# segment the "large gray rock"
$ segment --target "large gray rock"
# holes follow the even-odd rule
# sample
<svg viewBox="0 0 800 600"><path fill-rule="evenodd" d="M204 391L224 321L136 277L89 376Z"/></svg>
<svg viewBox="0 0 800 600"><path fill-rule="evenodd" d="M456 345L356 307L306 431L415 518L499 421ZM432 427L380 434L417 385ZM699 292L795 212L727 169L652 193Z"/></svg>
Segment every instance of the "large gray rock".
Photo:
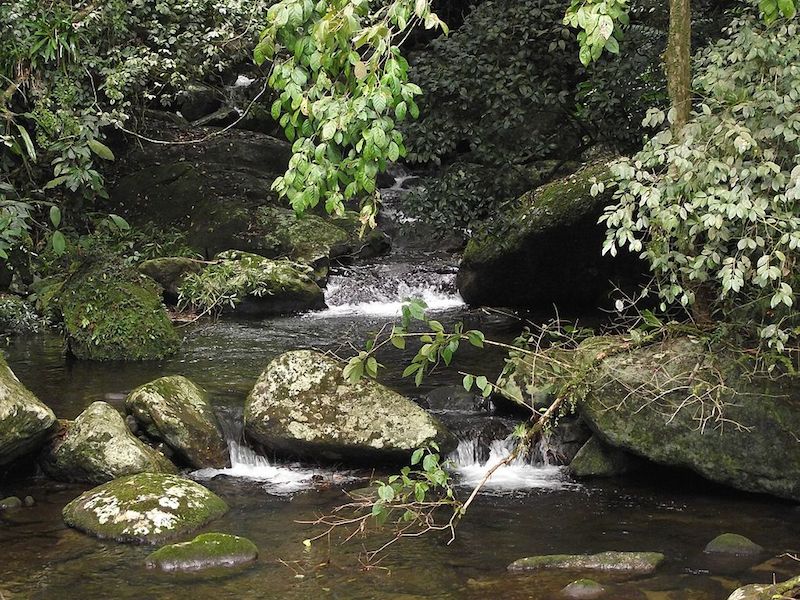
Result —
<svg viewBox="0 0 800 600"><path fill-rule="evenodd" d="M279 453L334 461L345 460L364 462L389 459L404 460L417 448L435 440L444 453L455 448L456 440L440 422L410 400L367 377L352 385L342 377L342 365L331 358L311 350L302 350L283 354L272 361L261 375L247 398L244 417L246 434L253 441Z"/></svg>
<svg viewBox="0 0 800 600"><path fill-rule="evenodd" d="M144 428L148 435L164 442L173 449L182 460L194 468L221 468L229 465L229 453L220 425L204 391L184 376L166 376L141 386L130 393L125 401L126 408Z"/></svg>
<svg viewBox="0 0 800 600"><path fill-rule="evenodd" d="M728 600L772 600L776 598L796 598L799 591L800 593L800 576L799 576L784 582L775 584L754 584L745 586L736 590L729 596Z"/></svg>
<svg viewBox="0 0 800 600"><path fill-rule="evenodd" d="M196 482L173 475L143 473L114 480L87 491L71 502L63 510L63 518L67 525L94 536L124 542L152 544L189 533L227 512L228 508L224 501L209 490Z"/></svg>
<svg viewBox="0 0 800 600"><path fill-rule="evenodd" d="M662 464L688 468L711 480L747 491L765 493L796 500L800 499L800 443L796 440L800 426L800 380L788 376L773 380L761 377L748 377L747 365L742 365L743 357L709 352L706 343L686 338L678 338L631 351L609 352L590 376L588 392L578 408L587 423L604 442Z"/></svg>
<svg viewBox="0 0 800 600"><path fill-rule="evenodd" d="M131 434L120 413L106 402L94 402L79 415L74 422L62 421L62 428L51 440L40 456L40 463L45 472L54 479L65 481L100 483L128 475L145 472L162 473L176 473L176 467L161 453L145 444Z"/></svg>
<svg viewBox="0 0 800 600"><path fill-rule="evenodd" d="M55 414L19 381L2 356L0 356L0 466L6 465L26 454L36 452L46 439L56 421Z"/></svg>

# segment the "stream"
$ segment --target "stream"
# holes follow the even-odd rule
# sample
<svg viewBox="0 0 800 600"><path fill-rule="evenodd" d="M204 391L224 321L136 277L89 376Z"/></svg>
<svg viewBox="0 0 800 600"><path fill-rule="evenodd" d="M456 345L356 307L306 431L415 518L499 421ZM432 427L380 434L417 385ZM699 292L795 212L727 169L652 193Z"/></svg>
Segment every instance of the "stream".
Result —
<svg viewBox="0 0 800 600"><path fill-rule="evenodd" d="M65 360L62 339L50 332L12 341L5 353L18 378L63 418L75 418L91 401L104 400L120 408L130 389L166 374L183 374L207 389L228 435L232 462L229 469L197 471L191 474L225 499L232 510L205 529L247 536L261 549L260 560L246 569L198 574L161 573L145 569L144 558L153 548L104 542L65 527L59 514L63 506L89 486L57 483L40 477L2 485L2 494L35 497L35 507L0 514L0 599L271 599L558 599L560 589L583 574L562 572L507 574L508 563L527 555L625 550L664 552L668 561L653 575L635 578L609 575L590 575L605 585L614 599L724 600L739 584L785 579L797 573L797 562L776 556L790 548L799 548L800 512L793 504L718 487L685 473L654 470L634 478L576 482L561 467L520 461L499 471L471 509L450 545L446 534L433 534L396 544L378 565L360 564L359 551L380 546L380 536L341 544L339 539L319 540L308 549L301 543L321 530L304 523L345 500L342 490L367 486L371 472L323 465L289 463L258 455L241 442L241 420L244 398L269 360L287 350L310 347L346 355L398 316L404 298L421 296L445 327L460 321L497 339L511 340L521 328L517 319L466 308L455 290L456 257L414 242L397 245L391 255L334 271L326 290L327 311L260 321L229 319L187 327L181 353L161 362L109 364ZM378 359L387 366L380 381L424 403L457 432L462 441L452 456L454 474L464 493L509 452L512 421L477 408L454 391L460 383L459 369L494 376L503 365L503 355L469 348L458 354L458 368L437 372L419 388L400 374L415 350L385 352ZM713 537L729 531L748 536L766 549L761 564L711 561L701 550ZM450 391L457 402L449 406L440 401Z"/></svg>

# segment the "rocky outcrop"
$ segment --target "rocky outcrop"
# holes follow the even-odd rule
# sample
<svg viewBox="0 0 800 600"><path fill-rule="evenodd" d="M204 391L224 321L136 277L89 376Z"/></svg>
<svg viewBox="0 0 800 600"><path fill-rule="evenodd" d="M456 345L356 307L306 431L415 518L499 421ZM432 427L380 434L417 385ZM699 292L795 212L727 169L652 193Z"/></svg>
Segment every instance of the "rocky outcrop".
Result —
<svg viewBox="0 0 800 600"><path fill-rule="evenodd" d="M173 475L143 473L114 480L83 493L65 507L62 514L67 525L99 538L123 542L152 544L189 533L224 514L229 509L224 501L209 490L195 482Z"/></svg>
<svg viewBox="0 0 800 600"><path fill-rule="evenodd" d="M52 478L63 481L101 483L124 476L143 472L164 473L176 473L176 467L158 451L148 446L132 435L120 414L110 405L104 402L94 402L72 422L62 420L60 428L43 451L39 461L44 471Z"/></svg>
<svg viewBox="0 0 800 600"><path fill-rule="evenodd" d="M514 562L507 568L511 571L525 571L547 569L558 569L580 571L595 571L618 572L645 574L652 573L662 563L665 558L663 554L652 552L626 552L608 551L591 555L545 555L523 558Z"/></svg>
<svg viewBox="0 0 800 600"><path fill-rule="evenodd" d="M175 451L183 462L194 468L222 468L229 465L228 449L220 425L204 391L187 378L180 376L170 376L157 379L132 391L125 400L125 406L150 437L162 441Z"/></svg>
<svg viewBox="0 0 800 600"><path fill-rule="evenodd" d="M800 576L799 576L784 582L775 584L754 584L745 586L736 590L729 596L728 600L772 600L776 598L795 598L800 591Z"/></svg>
<svg viewBox="0 0 800 600"><path fill-rule="evenodd" d="M194 571L212 568L240 566L255 561L258 556L258 549L253 542L245 538L227 534L215 533L200 534L191 541L175 544L167 545L152 553L146 559L146 565L151 568L156 568L167 571Z"/></svg>
<svg viewBox="0 0 800 600"><path fill-rule="evenodd" d="M688 338L677 338L635 350L611 353L597 365L587 381L590 390L578 407L585 421L602 441L661 464L688 468L711 480L747 491L765 493L796 500L800 499L800 445L796 439L800 427L800 381L790 376L773 379L750 375L744 358L721 351L713 354L705 342Z"/></svg>
<svg viewBox="0 0 800 600"><path fill-rule="evenodd" d="M565 179L548 184L523 196L509 212L501 216L470 240L464 253L457 279L458 289L465 301L471 305L504 306L551 309L554 303L562 308L595 308L604 302L615 284L626 285L646 271L633 257L619 256L614 258L600 254L606 230L597 221L611 198L610 190L611 174L607 163L587 167ZM590 193L595 181L605 184L607 190L594 196Z"/></svg>
<svg viewBox="0 0 800 600"><path fill-rule="evenodd" d="M11 463L24 455L36 452L45 441L57 421L53 412L19 381L2 356L0 356L0 467Z"/></svg>
<svg viewBox="0 0 800 600"><path fill-rule="evenodd" d="M310 350L287 352L273 360L261 375L247 399L245 407L245 432L252 441L269 449L286 455L303 456L321 460L369 462L381 460L406 460L415 449L435 440L444 454L456 447L456 441L443 425L413 402L371 379L365 378L352 385L342 377L342 365L331 358Z"/></svg>
<svg viewBox="0 0 800 600"><path fill-rule="evenodd" d="M161 291L153 280L118 262L89 261L75 268L63 285L54 292L57 297L53 299L62 317L70 351L76 358L103 361L108 360L151 360L164 358L177 351L180 341L161 301Z"/></svg>

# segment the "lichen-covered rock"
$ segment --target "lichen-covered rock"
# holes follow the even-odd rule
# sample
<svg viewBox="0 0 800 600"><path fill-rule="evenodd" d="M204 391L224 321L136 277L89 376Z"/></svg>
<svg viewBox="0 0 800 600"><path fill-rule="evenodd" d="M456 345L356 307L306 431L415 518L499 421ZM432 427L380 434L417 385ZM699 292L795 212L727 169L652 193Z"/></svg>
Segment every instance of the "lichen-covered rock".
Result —
<svg viewBox="0 0 800 600"><path fill-rule="evenodd" d="M575 600L591 600L598 598L604 594L606 590L602 585L595 581L590 579L581 579L570 583L561 590L561 596Z"/></svg>
<svg viewBox="0 0 800 600"><path fill-rule="evenodd" d="M185 257L163 257L144 261L139 266L139 271L152 279L162 287L166 300L174 304L178 299L178 289L183 277L189 273L199 273L207 266L207 262Z"/></svg>
<svg viewBox="0 0 800 600"><path fill-rule="evenodd" d="M102 263L88 261L73 272L58 293L58 306L62 315L70 352L78 358L93 360L146 360L161 359L177 351L180 341L161 301L161 293L154 281L131 268L116 262Z"/></svg>
<svg viewBox="0 0 800 600"><path fill-rule="evenodd" d="M798 593L800 593L800 576L799 576L784 582L775 584L754 584L745 586L736 590L729 596L728 600L772 600L776 598L796 598Z"/></svg>
<svg viewBox="0 0 800 600"><path fill-rule="evenodd" d="M590 391L579 404L579 411L592 430L606 443L664 465L688 468L713 481L751 492L767 493L790 499L800 499L800 444L796 441L800 427L800 379L789 376L772 379L753 375L741 355L709 351L707 342L686 338L675 338L646 347L610 354L598 364L587 382Z"/></svg>
<svg viewBox="0 0 800 600"><path fill-rule="evenodd" d="M126 409L142 426L149 436L162 441L172 448L183 461L193 468L222 468L229 465L228 449L220 425L204 391L184 376L167 376L148 383L132 391L125 400Z"/></svg>
<svg viewBox="0 0 800 600"><path fill-rule="evenodd" d="M0 356L0 466L9 464L21 456L37 451L46 439L56 422L56 418L53 412L19 381L2 356Z"/></svg>
<svg viewBox="0 0 800 600"><path fill-rule="evenodd" d="M164 546L151 554L146 558L146 565L151 568L156 568L167 571L190 571L222 567L233 567L253 562L258 558L258 549L253 542L245 538L228 534L214 533L200 534L191 541Z"/></svg>
<svg viewBox="0 0 800 600"><path fill-rule="evenodd" d="M214 264L208 266L202 273L186 275L179 289L186 300L195 305L203 306L209 299L228 298L232 302L223 304L223 308L230 309L239 314L256 317L260 317L325 308L324 293L315 281L312 267L286 260L274 260L253 254L236 251L226 251L217 256Z"/></svg>
<svg viewBox="0 0 800 600"><path fill-rule="evenodd" d="M577 453L569 465L569 470L577 478L600 477L612 477L624 474L636 468L637 464L636 458L621 450L606 445L596 436L592 436Z"/></svg>
<svg viewBox="0 0 800 600"><path fill-rule="evenodd" d="M64 508L62 515L67 525L99 538L123 542L152 544L189 533L226 513L228 508L225 502L211 491L196 482L173 475L143 473L114 480L83 493Z"/></svg>
<svg viewBox="0 0 800 600"><path fill-rule="evenodd" d="M606 229L597 222L609 200L612 175L607 163L591 165L566 179L547 184L522 197L516 206L470 240L465 250L457 278L458 289L465 301L472 305L528 307L548 307L596 308L613 289L613 285L637 280L645 270L635 258L602 256L601 251ZM595 182L606 183L606 192L592 196L591 190Z"/></svg>
<svg viewBox="0 0 800 600"><path fill-rule="evenodd" d="M245 407L245 430L248 437L255 442L280 453L334 461L343 460L366 462L383 459L404 460L417 448L436 440L443 453L454 449L457 441L440 422L410 400L370 379L363 379L353 385L342 377L342 365L331 358L311 350L302 350L283 354L272 361L261 375L247 399Z"/></svg>
<svg viewBox="0 0 800 600"><path fill-rule="evenodd" d="M44 471L52 478L63 481L101 483L124 476L142 472L175 473L176 467L158 451L148 446L132 435L119 412L107 403L97 401L86 408L73 422L63 421L61 429L56 433L42 453L39 461Z"/></svg>
<svg viewBox="0 0 800 600"><path fill-rule="evenodd" d="M621 572L643 574L653 573L665 558L663 554L652 552L626 552L608 551L591 555L545 555L522 558L509 565L508 569L512 571L522 571L548 569L557 569L581 571L594 571Z"/></svg>
<svg viewBox="0 0 800 600"><path fill-rule="evenodd" d="M763 552L764 548L746 537L738 534L730 533L724 533L711 540L705 547L704 552L710 554L737 556L757 556Z"/></svg>

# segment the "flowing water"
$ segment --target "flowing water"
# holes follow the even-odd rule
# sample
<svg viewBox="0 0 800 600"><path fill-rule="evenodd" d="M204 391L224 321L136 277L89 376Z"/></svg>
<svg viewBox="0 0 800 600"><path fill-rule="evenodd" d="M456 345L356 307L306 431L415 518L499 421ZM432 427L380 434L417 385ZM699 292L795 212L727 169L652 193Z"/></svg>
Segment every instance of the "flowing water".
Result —
<svg viewBox="0 0 800 600"><path fill-rule="evenodd" d="M261 599L557 599L559 590L582 573L507 574L506 565L522 556L547 553L581 553L608 550L663 551L669 559L656 575L629 579L600 575L612 599L723 599L741 582L780 580L800 570L798 564L780 554L800 549L800 511L792 504L717 488L684 473L657 471L635 479L577 483L559 466L530 464L521 459L498 470L448 546L448 535L433 534L396 545L379 565L362 565L360 551L378 547L384 539L379 533L342 545L336 537L305 547L302 541L321 531L305 522L345 501L342 490L366 486L372 473L326 465L288 463L258 455L241 442L241 417L244 398L267 361L285 350L308 347L345 354L398 315L404 298L421 295L446 326L459 320L501 339L511 339L521 326L515 320L465 308L454 288L455 262L451 255L418 245L401 248L389 257L334 272L327 289L328 309L317 313L259 321L229 320L186 328L182 352L169 360L143 364L102 364L65 360L61 339L49 333L12 342L6 353L18 377L63 418L73 418L92 401L105 400L119 407L130 389L165 374L185 374L207 389L230 438L231 468L191 473L227 500L232 511L207 529L247 536L259 546L262 555L255 564L242 570L182 575L146 571L143 560L152 548L99 541L64 527L60 517L61 508L88 486L55 483L42 478L0 483L0 495L35 496L35 507L0 513L0 599ZM453 406L434 399L434 393L455 389L461 378L456 369L439 372L418 389L400 376L414 349L381 355L383 383L426 403L464 439L451 457L454 474L465 493L511 450L510 421L483 412L461 393ZM710 561L701 550L710 539L727 530L746 535L767 549L757 565ZM459 357L459 369L493 375L501 369L502 355L467 348Z"/></svg>

